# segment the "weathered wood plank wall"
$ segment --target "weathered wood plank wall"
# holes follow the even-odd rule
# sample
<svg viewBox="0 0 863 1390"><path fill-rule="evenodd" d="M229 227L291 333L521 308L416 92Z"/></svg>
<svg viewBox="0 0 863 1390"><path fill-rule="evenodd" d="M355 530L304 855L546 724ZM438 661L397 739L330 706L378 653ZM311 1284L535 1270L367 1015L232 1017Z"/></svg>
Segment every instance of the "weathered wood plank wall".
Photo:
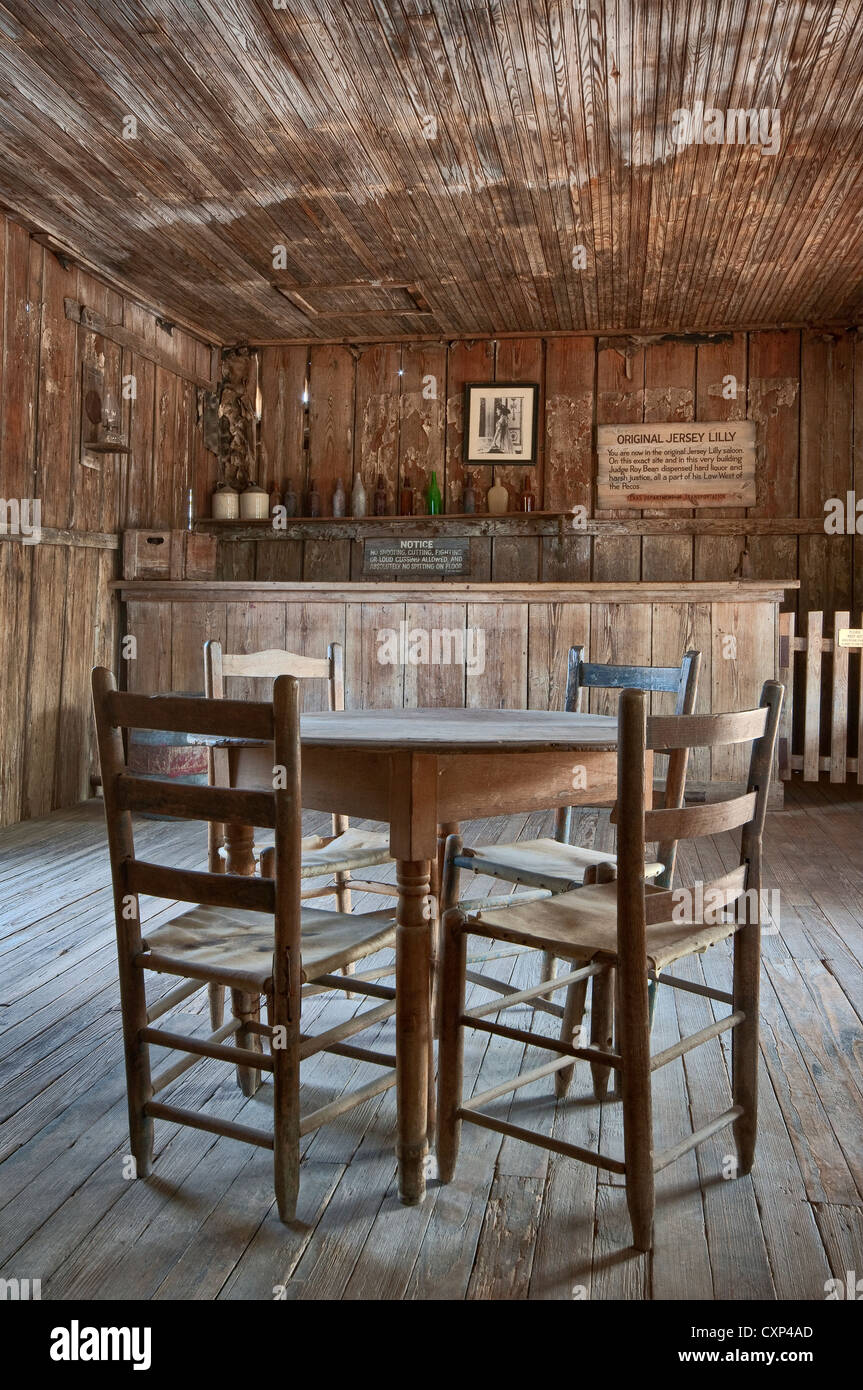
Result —
<svg viewBox="0 0 863 1390"><path fill-rule="evenodd" d="M339 475L347 486L360 470L370 493L379 472L386 481L391 512L403 477L423 486L434 468L450 513L459 510L464 479L462 401L466 380L536 380L541 387L540 433L535 485L538 508L554 512L582 505L598 520L615 514L593 510L593 430L596 423L751 418L759 424L758 504L747 512L712 510L701 515L709 519L753 517L752 535L587 536L474 538L472 579L500 581L724 580L732 577L747 547L753 578L800 578L799 611L863 605L863 537L797 534L794 528L759 535L758 522L824 518L824 502L855 487L854 433L863 427L863 340L857 334L791 330L736 333L719 342L668 341L610 346L607 338L559 337L420 343L262 347L262 430L271 478L300 481L310 465L328 514L333 483ZM224 543L221 576L240 579L356 579L362 576L360 546L349 541L292 541ZM515 504L523 469L498 469ZM477 480L489 485L490 468L475 469ZM302 438L307 428L309 461L303 461ZM302 383L309 381L308 410L302 402ZM639 512L616 514L637 523Z"/></svg>
<svg viewBox="0 0 863 1390"><path fill-rule="evenodd" d="M0 515L0 825L72 804L89 794L93 761L88 674L94 662L114 665L117 627L116 605L108 586L117 573L118 535L125 527L185 525L190 487L200 487L199 506L212 487L212 469L197 422L196 387L189 380L66 318L63 299L71 298L102 314L109 323L131 328L186 369L206 378L211 374L211 348L177 329L171 335L158 328L154 316L78 268L66 268L16 221L0 216L0 497L5 502ZM104 383L122 404L124 428L131 442L131 456L81 454L81 392L85 365L104 373ZM6 501L40 500L43 542L30 545L8 531ZM122 378L136 382L136 399L122 400Z"/></svg>

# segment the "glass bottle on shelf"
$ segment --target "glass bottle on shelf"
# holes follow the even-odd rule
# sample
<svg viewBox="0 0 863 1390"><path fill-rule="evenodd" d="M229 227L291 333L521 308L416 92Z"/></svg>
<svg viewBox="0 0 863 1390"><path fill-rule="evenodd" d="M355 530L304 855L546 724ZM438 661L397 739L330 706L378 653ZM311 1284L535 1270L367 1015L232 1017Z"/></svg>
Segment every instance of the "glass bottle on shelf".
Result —
<svg viewBox="0 0 863 1390"><path fill-rule="evenodd" d="M405 475L402 486L400 496L400 515L405 516L413 516L414 512L414 490L411 484L409 475Z"/></svg>
<svg viewBox="0 0 863 1390"><path fill-rule="evenodd" d="M520 510L524 512L532 512L535 510L536 500L535 494L530 486L529 478L526 476L523 481L519 502Z"/></svg>
<svg viewBox="0 0 863 1390"><path fill-rule="evenodd" d="M290 477L285 480L285 489L283 497L283 504L287 518L291 518L296 517L298 510L298 498L293 486L293 482Z"/></svg>
<svg viewBox="0 0 863 1390"><path fill-rule="evenodd" d="M442 497L438 485L435 471L431 471L427 494L428 515L435 515L441 514L442 510Z"/></svg>
<svg viewBox="0 0 863 1390"><path fill-rule="evenodd" d="M501 515L507 513L509 502L509 495L507 490L501 483L497 482L493 470L493 484L487 495L487 511L493 515Z"/></svg>
<svg viewBox="0 0 863 1390"><path fill-rule="evenodd" d="M278 490L276 482L274 481L270 483L269 496L269 515L273 517L276 507L282 505L282 495Z"/></svg>
<svg viewBox="0 0 863 1390"><path fill-rule="evenodd" d="M470 471L465 474L465 480L462 498L462 510L463 514L471 515L476 512L476 490L474 486L473 475Z"/></svg>
<svg viewBox="0 0 863 1390"><path fill-rule="evenodd" d="M314 479L310 476L306 502L306 516L313 518L321 517L321 499Z"/></svg>
<svg viewBox="0 0 863 1390"><path fill-rule="evenodd" d="M387 515L387 492L384 480L383 475L379 473L377 479L373 501L373 511L375 516L383 516Z"/></svg>
<svg viewBox="0 0 863 1390"><path fill-rule="evenodd" d="M361 474L357 473L352 489L351 506L352 516L357 517L365 517L367 514L367 494L363 483Z"/></svg>
<svg viewBox="0 0 863 1390"><path fill-rule="evenodd" d="M346 495L341 476L336 481L332 499L332 517L344 517L346 513Z"/></svg>

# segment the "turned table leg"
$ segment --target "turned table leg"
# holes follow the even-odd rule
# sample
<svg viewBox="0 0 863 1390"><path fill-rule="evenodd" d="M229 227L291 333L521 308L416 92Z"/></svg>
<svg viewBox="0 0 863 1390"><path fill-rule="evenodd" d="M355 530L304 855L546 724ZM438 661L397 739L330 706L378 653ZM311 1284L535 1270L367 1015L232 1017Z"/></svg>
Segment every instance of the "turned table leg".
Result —
<svg viewBox="0 0 863 1390"><path fill-rule="evenodd" d="M254 827L236 823L225 823L225 838L227 862L226 867L228 873L251 875L255 873L254 842Z"/></svg>
<svg viewBox="0 0 863 1390"><path fill-rule="evenodd" d="M401 861L397 862L398 899L396 940L397 984L396 998L399 1186L402 1203L413 1204L420 1202L425 1194L425 1162L428 1149L428 1094L431 1032L430 1023L430 947L432 912L429 860Z"/></svg>

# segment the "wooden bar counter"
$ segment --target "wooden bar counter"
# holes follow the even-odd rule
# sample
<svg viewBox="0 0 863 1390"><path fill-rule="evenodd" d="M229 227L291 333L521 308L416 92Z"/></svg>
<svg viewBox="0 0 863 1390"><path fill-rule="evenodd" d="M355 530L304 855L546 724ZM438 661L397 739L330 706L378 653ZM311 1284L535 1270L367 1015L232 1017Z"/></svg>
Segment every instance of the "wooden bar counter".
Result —
<svg viewBox="0 0 863 1390"><path fill-rule="evenodd" d="M698 707L705 712L743 708L756 702L763 681L778 674L778 611L787 591L797 587L797 581L738 580L721 583L524 584L426 583L298 583L166 580L120 580L114 585L125 605L125 632L135 637L135 658L126 663L128 689L139 691L202 690L202 645L206 638L219 638L228 652L280 648L322 657L331 641L344 645L347 708L424 706L558 709L562 706L568 649L583 644L591 660L625 664L676 665L688 647L704 653ZM743 758L733 749L696 752L690 772L690 791L740 782L744 776ZM596 691L590 710L609 713L609 695ZM322 708L326 692L309 689L305 708ZM655 696L657 713L669 697ZM228 695L247 693L240 682Z"/></svg>

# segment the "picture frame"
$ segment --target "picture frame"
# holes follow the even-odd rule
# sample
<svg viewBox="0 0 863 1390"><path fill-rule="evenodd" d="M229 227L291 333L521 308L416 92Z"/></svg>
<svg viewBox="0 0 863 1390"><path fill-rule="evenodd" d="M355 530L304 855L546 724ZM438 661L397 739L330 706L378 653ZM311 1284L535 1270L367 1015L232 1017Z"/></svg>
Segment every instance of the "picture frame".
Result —
<svg viewBox="0 0 863 1390"><path fill-rule="evenodd" d="M515 465L532 466L536 465L539 384L531 382L471 382L465 384L464 417L464 461L473 465Z"/></svg>

